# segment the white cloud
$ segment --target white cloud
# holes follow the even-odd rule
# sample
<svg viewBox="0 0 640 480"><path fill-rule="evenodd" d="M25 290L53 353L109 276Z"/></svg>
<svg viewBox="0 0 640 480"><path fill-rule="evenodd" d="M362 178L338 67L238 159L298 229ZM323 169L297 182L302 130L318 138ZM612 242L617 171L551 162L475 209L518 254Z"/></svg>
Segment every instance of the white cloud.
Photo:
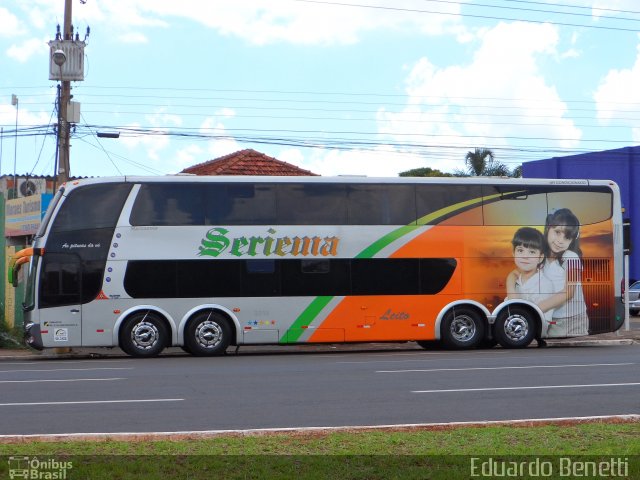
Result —
<svg viewBox="0 0 640 480"><path fill-rule="evenodd" d="M207 135L215 135L214 139L208 141L207 146L207 152L209 156L206 160L202 160L198 163L222 156L242 149L241 145L234 139L232 135L228 135L224 125L212 117L209 117L201 123L200 132Z"/></svg>
<svg viewBox="0 0 640 480"><path fill-rule="evenodd" d="M7 52L7 56L16 60L21 63L26 63L33 55L42 54L48 54L49 50L48 43L48 39L38 39L32 38L18 45L13 45L8 48Z"/></svg>
<svg viewBox="0 0 640 480"><path fill-rule="evenodd" d="M481 32L480 43L471 63L440 68L425 58L419 60L409 74L407 80L408 105L403 111L396 113L381 111L378 116L380 133L391 135L396 141L419 140L423 145L460 146L461 152L454 153L456 160L439 160L428 166L445 171L461 168L464 151L477 146L496 148L509 146L509 137L543 137L563 148L576 147L582 132L566 117L567 107L553 86L548 85L538 65L538 59L543 56L557 58L558 33L555 27L547 24L541 25L515 22L510 24L500 23L492 29Z"/></svg>
<svg viewBox="0 0 640 480"><path fill-rule="evenodd" d="M0 7L0 25L2 26L0 29L0 37L4 37L11 38L23 33L24 33L24 28L21 24L17 17L5 8Z"/></svg>
<svg viewBox="0 0 640 480"><path fill-rule="evenodd" d="M223 117L226 118L231 118L236 116L236 112L234 109L230 108L223 108L221 109L220 109L215 112L217 116Z"/></svg>
<svg viewBox="0 0 640 480"><path fill-rule="evenodd" d="M324 176L347 175L362 175L370 177L397 177L400 172L426 166L425 159L417 154L407 154L399 151L389 146L381 146L374 150L357 150L347 151L316 149L305 151L304 155L300 152L293 149L286 150L277 155L277 158Z"/></svg>
<svg viewBox="0 0 640 480"><path fill-rule="evenodd" d="M597 106L598 114L598 118L605 123L624 113L635 113L637 104L640 103L640 91L637 86L640 84L640 42L637 47L637 55L635 63L631 68L627 69L613 70L609 71L599 86L594 95ZM634 138L637 142L637 135L634 134ZM637 134L637 127L633 132Z"/></svg>
<svg viewBox="0 0 640 480"><path fill-rule="evenodd" d="M202 158L204 151L199 145L191 144L184 148L178 150L175 159L176 161L172 163L171 170L177 173L185 169L186 168L207 160L202 160Z"/></svg>
<svg viewBox="0 0 640 480"><path fill-rule="evenodd" d="M161 160L160 152L167 149L169 146L170 142L168 137L163 135L154 135L142 134L138 136L133 136L121 135L120 139L122 144L129 149L133 150L140 147L146 151L147 158L154 162L154 167L156 167ZM129 129L142 129L141 125L138 123L131 123L124 128Z"/></svg>
<svg viewBox="0 0 640 480"><path fill-rule="evenodd" d="M351 44L356 42L363 33L378 29L387 29L401 31L413 30L428 35L452 33L462 39L468 35L459 18L461 4L456 2L427 5L421 0L399 0L391 4L381 0L373 0L365 4L380 8L353 7L342 5L319 4L288 0L275 0L267 3L260 0L219 0L208 2L197 0L112 0L108 2L90 2L74 9L74 16L78 15L84 22L101 22L127 33L132 27L169 27L171 17L183 17L216 30L222 34L242 38L251 43L261 45L274 42L287 42L297 44ZM42 0L42 9L59 12L52 0Z"/></svg>
<svg viewBox="0 0 640 480"><path fill-rule="evenodd" d="M146 115L146 118L151 125L157 127L171 125L177 126L181 126L183 122L182 118L178 115L166 113L168 109L164 108L160 108L154 113L150 115Z"/></svg>
<svg viewBox="0 0 640 480"><path fill-rule="evenodd" d="M127 32L129 33L124 33L118 36L119 40L123 43L132 44L145 44L149 42L147 36L141 33L137 32Z"/></svg>

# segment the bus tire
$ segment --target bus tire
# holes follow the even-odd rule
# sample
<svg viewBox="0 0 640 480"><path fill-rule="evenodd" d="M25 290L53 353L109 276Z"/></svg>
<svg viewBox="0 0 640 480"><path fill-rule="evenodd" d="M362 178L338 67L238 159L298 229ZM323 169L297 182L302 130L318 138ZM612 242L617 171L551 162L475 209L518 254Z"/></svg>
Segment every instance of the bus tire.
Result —
<svg viewBox="0 0 640 480"><path fill-rule="evenodd" d="M494 327L494 331L495 337L500 345L505 348L523 348L528 346L535 337L538 326L535 317L530 310L522 307L515 306L513 307L508 307L501 311L496 320Z"/></svg>
<svg viewBox="0 0 640 480"><path fill-rule="evenodd" d="M445 316L442 322L441 329L441 338L445 345L452 348L461 349L469 349L478 346L485 336L485 323L482 315L474 309L466 307L457 307L451 309Z"/></svg>
<svg viewBox="0 0 640 480"><path fill-rule="evenodd" d="M169 341L169 333L165 323L160 316L153 312L148 311L136 313L129 317L122 325L119 335L119 344L121 349L126 353L134 357L153 357L158 355L167 345Z"/></svg>
<svg viewBox="0 0 640 480"><path fill-rule="evenodd" d="M185 330L184 337L184 343L187 350L194 356L212 356L224 354L231 341L231 329L227 320L222 314L212 311L207 311L196 314L189 322Z"/></svg>

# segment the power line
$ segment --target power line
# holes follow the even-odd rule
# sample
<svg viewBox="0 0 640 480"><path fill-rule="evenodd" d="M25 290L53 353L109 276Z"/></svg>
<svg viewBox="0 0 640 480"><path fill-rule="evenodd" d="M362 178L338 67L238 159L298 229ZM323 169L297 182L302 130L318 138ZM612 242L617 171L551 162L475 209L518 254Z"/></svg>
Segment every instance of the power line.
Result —
<svg viewBox="0 0 640 480"><path fill-rule="evenodd" d="M374 5L358 4L339 2L331 2L324 0L291 0L291 1L315 4L374 9L412 13L424 13L447 16L458 16L489 20L520 21L528 23L543 24L551 24L555 25L606 30L620 31L637 33L638 29L618 27L611 27L599 25L587 24L577 24L547 20L537 20L522 18L514 18L502 17L464 13L457 13L443 12L415 9Z"/></svg>

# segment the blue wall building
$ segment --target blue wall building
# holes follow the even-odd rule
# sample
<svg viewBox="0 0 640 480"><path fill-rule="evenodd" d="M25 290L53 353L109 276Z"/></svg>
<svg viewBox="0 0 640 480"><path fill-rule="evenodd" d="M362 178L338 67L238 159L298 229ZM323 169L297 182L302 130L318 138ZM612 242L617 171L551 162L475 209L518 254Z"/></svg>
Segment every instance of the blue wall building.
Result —
<svg viewBox="0 0 640 480"><path fill-rule="evenodd" d="M522 168L524 178L592 179L613 180L620 186L622 206L625 210L624 218L629 218L631 222L631 243L635 248L630 257L630 279L640 279L640 214L640 191L640 146L567 156L523 163Z"/></svg>

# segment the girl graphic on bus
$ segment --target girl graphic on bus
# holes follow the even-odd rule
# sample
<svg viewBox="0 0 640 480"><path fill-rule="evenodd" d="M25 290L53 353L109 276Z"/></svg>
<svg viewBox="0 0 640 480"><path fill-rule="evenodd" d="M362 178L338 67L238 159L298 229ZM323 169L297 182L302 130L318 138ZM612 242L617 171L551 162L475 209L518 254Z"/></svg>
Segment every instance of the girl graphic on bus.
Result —
<svg viewBox="0 0 640 480"><path fill-rule="evenodd" d="M588 321L587 312L582 285L582 254L579 244L580 224L576 216L568 208L562 208L547 216L544 232L546 255L546 259L543 271L544 276L552 283L554 293L537 304L544 312L553 309L552 319L547 332L547 337L562 337L588 335Z"/></svg>

